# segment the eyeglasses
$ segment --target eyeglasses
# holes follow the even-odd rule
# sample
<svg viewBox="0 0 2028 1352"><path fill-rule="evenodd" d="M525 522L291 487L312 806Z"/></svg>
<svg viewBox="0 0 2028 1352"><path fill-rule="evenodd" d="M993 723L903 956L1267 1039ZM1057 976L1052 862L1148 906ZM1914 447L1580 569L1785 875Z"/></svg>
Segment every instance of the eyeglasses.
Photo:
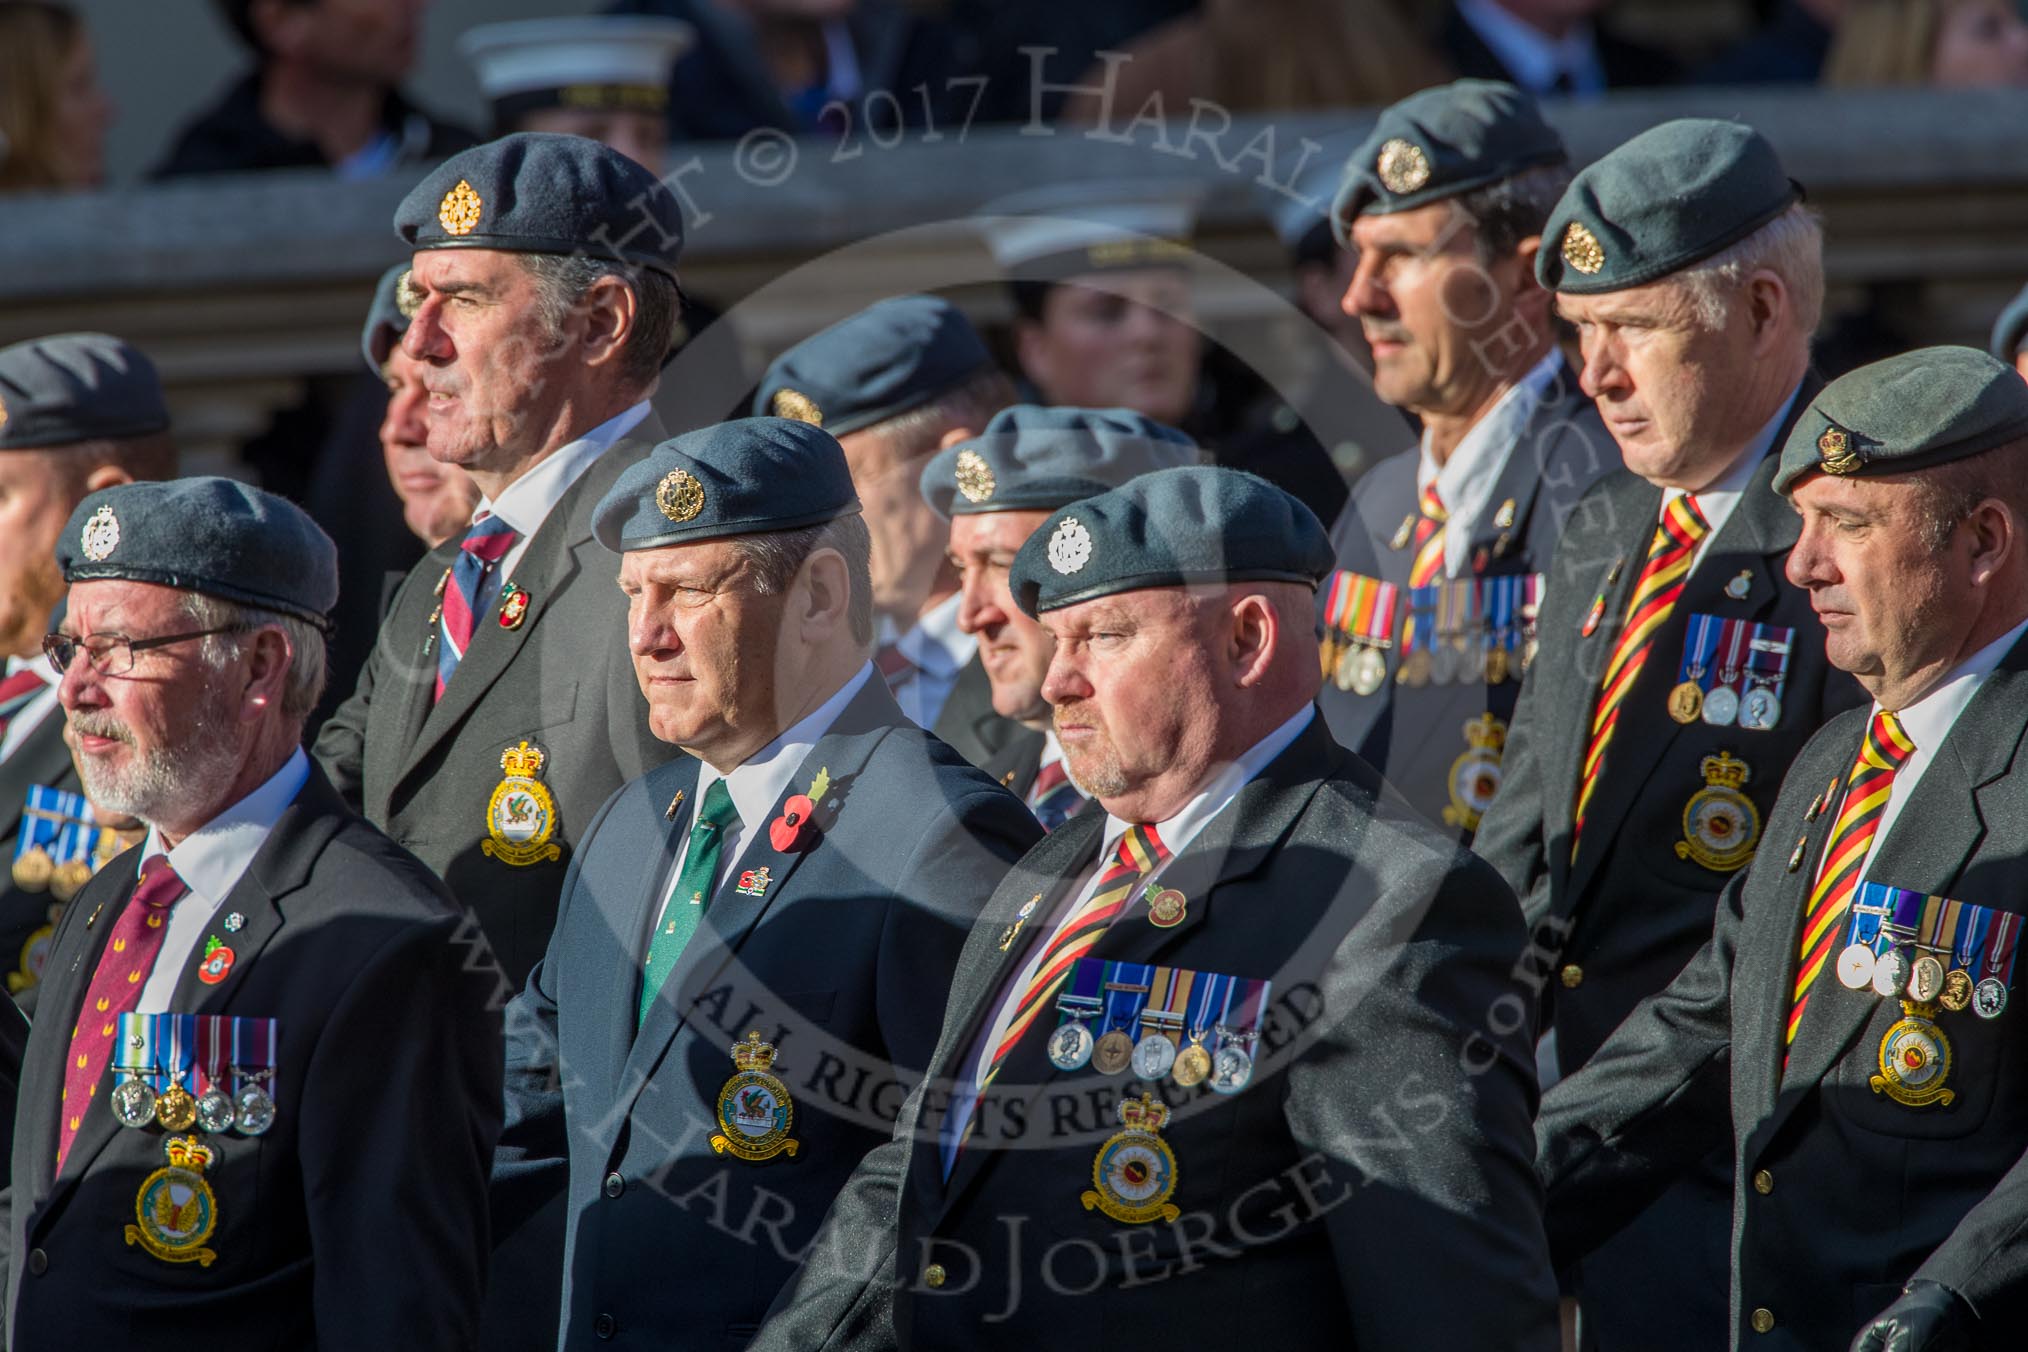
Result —
<svg viewBox="0 0 2028 1352"><path fill-rule="evenodd" d="M96 633L82 638L60 633L46 634L41 647L59 677L66 674L78 653L82 650L91 669L102 676L122 676L131 670L135 653L193 639L220 634L249 632L249 626L237 624L177 634L135 640L115 633Z"/></svg>

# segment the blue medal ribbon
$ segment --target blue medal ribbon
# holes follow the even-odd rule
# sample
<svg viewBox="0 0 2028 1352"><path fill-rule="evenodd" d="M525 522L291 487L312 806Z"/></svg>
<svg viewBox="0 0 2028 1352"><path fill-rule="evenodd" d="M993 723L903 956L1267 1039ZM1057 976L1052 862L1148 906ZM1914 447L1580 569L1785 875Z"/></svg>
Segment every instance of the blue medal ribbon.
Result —
<svg viewBox="0 0 2028 1352"><path fill-rule="evenodd" d="M1130 1038L1138 1038L1137 1027L1141 1010L1145 1006L1154 969L1153 964L1136 964L1116 961L1107 963L1103 984L1105 988L1105 1017L1101 1035L1117 1030L1126 1032Z"/></svg>
<svg viewBox="0 0 2028 1352"><path fill-rule="evenodd" d="M1433 584L1408 590L1410 613L1404 627L1402 643L1403 660L1419 648L1434 649L1437 639L1436 622L1440 585Z"/></svg>
<svg viewBox="0 0 2028 1352"><path fill-rule="evenodd" d="M1193 997L1187 1032L1193 1043L1201 1043L1207 1040L1212 1031L1215 1019L1222 1016L1229 1007L1234 978L1228 975L1202 974Z"/></svg>
<svg viewBox="0 0 2028 1352"><path fill-rule="evenodd" d="M1848 944L1862 944L1877 955L1880 950L1880 938L1885 920L1896 913L1902 896L1921 898L1918 894L1876 883L1863 882L1851 906L1848 928Z"/></svg>
<svg viewBox="0 0 2028 1352"><path fill-rule="evenodd" d="M161 1095L173 1086L186 1086L195 1057L195 1015L162 1014L147 1016L153 1022L153 1032L149 1039L151 1051L150 1084Z"/></svg>
<svg viewBox="0 0 2028 1352"><path fill-rule="evenodd" d="M1693 682L1704 692L1712 688L1715 669L1715 657L1723 631L1722 623L1717 616L1698 614L1693 616L1686 634L1685 647L1679 670L1678 683Z"/></svg>

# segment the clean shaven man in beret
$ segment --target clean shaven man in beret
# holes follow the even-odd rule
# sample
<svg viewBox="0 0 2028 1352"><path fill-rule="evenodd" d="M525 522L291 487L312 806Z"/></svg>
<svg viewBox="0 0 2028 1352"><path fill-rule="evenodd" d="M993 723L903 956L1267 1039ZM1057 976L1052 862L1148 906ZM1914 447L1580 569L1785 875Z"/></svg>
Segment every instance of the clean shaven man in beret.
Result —
<svg viewBox="0 0 2028 1352"><path fill-rule="evenodd" d="M724 423L666 442L617 481L594 516L599 541L620 554L619 584L629 603L628 640L655 734L686 754L622 788L592 822L567 881L555 938L509 1015L508 1124L496 1165L496 1197L504 1218L560 1189L570 1197L561 1348L593 1348L607 1341L739 1347L750 1337L859 1159L888 1138L894 1114L930 1059L957 955L995 883L1041 833L1016 799L905 718L868 659L873 633L866 527L838 441L803 421L763 418Z"/></svg>
<svg viewBox="0 0 2028 1352"><path fill-rule="evenodd" d="M2028 388L2008 366L1969 348L1929 348L1860 368L1823 388L1793 425L1774 482L1801 521L1786 572L1811 595L1832 661L1855 676L1872 700L1829 721L1796 758L1767 823L1768 847L1725 888L1709 942L1664 991L1641 1004L1586 1067L1545 1096L1539 1128L1552 1238L1560 1262L1615 1239L1617 1225L1718 1145L1732 1166L1730 1347L1945 1352L2015 1346L2028 1319L2028 1099L2016 957L2028 905L2019 822L2028 816L2028 772L2021 775L2028 697Z"/></svg>
<svg viewBox="0 0 2028 1352"><path fill-rule="evenodd" d="M1531 936L1520 963L1544 989L1544 1083L1580 1068L1640 999L1664 987L1709 936L1717 894L1768 843L1764 825L1790 761L1827 717L1862 697L1828 662L1806 592L1783 577L1783 563L1799 532L1796 518L1770 489L1783 436L1817 388L1808 353L1822 298L1821 233L1764 137L1741 124L1684 119L1641 134L1580 172L1552 214L1536 259L1538 277L1579 332L1585 365L1582 378L1626 462L1581 499L1553 556L1537 626L1539 642L1507 737L1503 787L1474 843L1520 894ZM1723 1229L1731 1195L1727 1158L1719 1151L1586 1262L1579 1278L1585 1337L1602 1350L1710 1349L1725 1336Z"/></svg>
<svg viewBox="0 0 2028 1352"><path fill-rule="evenodd" d="M962 675L938 725L938 735L1025 801L1046 830L1053 830L1090 800L1070 778L1042 690L1054 643L1048 632L1015 604L1009 583L1013 561L1035 528L1054 510L1149 471L1197 462L1198 450L1185 434L1126 409L1099 410L1017 405L995 415L980 435L942 451L921 471L921 498L950 524L948 557L959 581L958 624L979 641L978 659Z"/></svg>
<svg viewBox="0 0 2028 1352"><path fill-rule="evenodd" d="M377 432L387 474L402 508L403 525L432 550L467 530L479 495L467 471L457 465L440 462L429 454L427 366L402 348L401 341L421 298L408 283L411 265L403 262L388 269L381 278L362 333L362 355L370 371L384 381L389 395Z"/></svg>
<svg viewBox="0 0 2028 1352"><path fill-rule="evenodd" d="M78 811L80 786L64 738L57 679L39 649L66 589L56 557L60 530L75 504L94 491L128 482L173 477L177 463L168 410L154 364L131 344L104 334L74 332L0 347L0 650L7 658L0 696L0 849L13 867L0 896L0 964L10 992L18 995L38 982L61 910L118 843Z"/></svg>
<svg viewBox="0 0 2028 1352"><path fill-rule="evenodd" d="M357 689L321 732L315 750L342 794L439 873L470 910L500 972L502 999L519 987L547 945L570 852L600 805L619 785L669 754L645 726L624 645L623 605L608 585L612 563L591 533L592 509L623 471L665 435L648 405L677 320L680 208L641 166L583 137L522 133L459 153L424 179L397 209L396 232L415 251L409 280L417 301L400 346L423 369L431 456L469 473L481 496L470 523L416 566L394 600Z"/></svg>
<svg viewBox="0 0 2028 1352"><path fill-rule="evenodd" d="M1495 873L1418 820L1362 761L1334 742L1312 704L1319 680L1312 593L1332 564L1326 533L1305 507L1260 479L1215 467L1154 472L1050 514L1013 564L1013 594L1057 641L1045 688L1073 773L1099 800L1038 845L996 890L961 959L927 1087L910 1098L894 1137L863 1162L758 1346L943 1348L1056 1346L1067 1327L1116 1328L1150 1344L1538 1350L1556 1346L1555 1292L1529 1160L1536 1093L1530 1048L1531 998L1509 975L1522 936L1517 909Z"/></svg>
<svg viewBox="0 0 2028 1352"><path fill-rule="evenodd" d="M437 877L349 808L299 745L324 677L323 629L336 595L336 548L304 513L284 500L221 478L110 487L87 496L66 521L56 551L69 587L67 616L46 642L90 799L146 822L146 841L111 860L66 909L33 1001L5 1221L8 1345L17 1348L118 1348L143 1340L254 1349L475 1348L488 1240L486 1169L500 1122L499 1022L484 974L469 971L458 909Z"/></svg>
<svg viewBox="0 0 2028 1352"><path fill-rule="evenodd" d="M1357 263L1341 305L1358 320L1373 355L1375 393L1421 419L1419 443L1384 460L1360 479L1332 534L1340 566L1320 591L1326 675L1319 702L1337 740L1359 751L1421 811L1468 841L1501 784L1503 744L1536 632L1544 570L1574 503L1620 457L1553 338L1550 296L1533 272L1545 221L1571 177L1564 145L1526 93L1497 81L1462 81L1416 94L1386 110L1349 160L1334 204L1333 226Z"/></svg>
<svg viewBox="0 0 2028 1352"><path fill-rule="evenodd" d="M872 542L872 600L879 632L875 664L904 711L923 728L936 728L952 691L976 666L977 642L958 625L957 580L943 552L944 524L917 493L917 481L927 457L978 432L1016 397L1011 382L993 363L983 341L960 310L939 297L911 295L886 299L846 318L786 351L769 366L754 396L753 413L807 421L830 432L844 448Z"/></svg>

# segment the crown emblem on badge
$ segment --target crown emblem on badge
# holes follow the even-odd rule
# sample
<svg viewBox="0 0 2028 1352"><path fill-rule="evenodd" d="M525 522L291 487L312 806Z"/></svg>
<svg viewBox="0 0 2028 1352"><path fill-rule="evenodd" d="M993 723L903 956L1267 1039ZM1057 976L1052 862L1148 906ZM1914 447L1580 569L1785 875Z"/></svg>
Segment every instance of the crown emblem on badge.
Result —
<svg viewBox="0 0 2028 1352"><path fill-rule="evenodd" d="M1431 175L1431 165L1424 151L1412 142L1401 138L1393 138L1382 145L1376 163L1376 172L1383 186L1391 193L1404 194L1416 191L1427 183Z"/></svg>
<svg viewBox="0 0 2028 1352"><path fill-rule="evenodd" d="M504 773L512 777L531 778L540 773L545 760L544 752L524 740L517 746L506 749L501 756L501 766Z"/></svg>
<svg viewBox="0 0 2028 1352"><path fill-rule="evenodd" d="M453 236L463 236L470 233L479 224L483 210L483 201L467 180L461 179L441 200L439 211L439 221L445 232Z"/></svg>
<svg viewBox="0 0 2028 1352"><path fill-rule="evenodd" d="M1159 1132L1169 1119L1170 1111L1166 1104L1145 1093L1137 1099L1122 1102L1118 1109L1118 1116L1123 1126L1131 1130Z"/></svg>
<svg viewBox="0 0 2028 1352"><path fill-rule="evenodd" d="M1504 725L1490 714L1483 714L1463 725L1463 734L1469 746L1496 752L1502 750L1507 733Z"/></svg>
<svg viewBox="0 0 2028 1352"><path fill-rule="evenodd" d="M1835 475L1846 475L1854 472L1864 463L1864 456L1854 447L1850 434L1839 428L1833 426L1827 428L1818 439L1817 445L1820 455L1820 465L1823 471Z"/></svg>
<svg viewBox="0 0 2028 1352"><path fill-rule="evenodd" d="M760 1033L756 1030L749 1032L746 1038L733 1044L731 1048L731 1056L740 1071L766 1071L772 1067L777 1053L774 1046L761 1040Z"/></svg>
<svg viewBox="0 0 2028 1352"><path fill-rule="evenodd" d="M1093 545L1090 533L1076 517L1069 517L1060 523L1048 542L1047 555L1052 568L1060 574L1067 576L1077 573L1086 565L1092 553Z"/></svg>
<svg viewBox="0 0 2028 1352"><path fill-rule="evenodd" d="M394 298L398 312L405 319L412 319L421 306L422 297L413 284L413 269L403 271L397 279L394 290Z"/></svg>
<svg viewBox="0 0 2028 1352"><path fill-rule="evenodd" d="M793 389L784 388L773 395L770 406L776 416L806 423L821 428L823 424L823 414L818 405L806 395Z"/></svg>
<svg viewBox="0 0 2028 1352"><path fill-rule="evenodd" d="M1699 769L1708 784L1734 789L1740 789L1751 777L1750 767L1744 762L1725 751L1720 751L1717 755L1705 757L1700 763Z"/></svg>
<svg viewBox="0 0 2028 1352"><path fill-rule="evenodd" d="M165 1146L165 1153L171 1166L202 1172L214 1162L215 1154L211 1148L193 1136L176 1136L169 1139Z"/></svg>
<svg viewBox="0 0 2028 1352"><path fill-rule="evenodd" d="M672 522L680 523L690 521L700 513L705 503L705 494L700 482L686 470L678 469L672 471L661 480L656 489L655 498L659 510Z"/></svg>
<svg viewBox="0 0 2028 1352"><path fill-rule="evenodd" d="M85 557L92 562L102 561L111 555L119 543L121 532L120 523L109 506L102 505L86 522L80 531L80 546Z"/></svg>
<svg viewBox="0 0 2028 1352"><path fill-rule="evenodd" d="M955 468L955 478L958 489L968 501L975 504L990 500L996 488L996 479L987 461L975 451L968 448L957 453Z"/></svg>
<svg viewBox="0 0 2028 1352"><path fill-rule="evenodd" d="M1569 266L1586 276L1598 274L1606 260L1606 255L1596 235L1580 221L1571 221L1566 229L1561 246L1562 256Z"/></svg>

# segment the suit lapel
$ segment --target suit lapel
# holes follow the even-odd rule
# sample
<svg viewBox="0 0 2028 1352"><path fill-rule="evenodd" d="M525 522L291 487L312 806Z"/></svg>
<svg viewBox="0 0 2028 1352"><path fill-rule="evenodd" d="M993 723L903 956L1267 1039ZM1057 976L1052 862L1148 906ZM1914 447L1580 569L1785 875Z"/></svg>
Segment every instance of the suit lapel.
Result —
<svg viewBox="0 0 2028 1352"><path fill-rule="evenodd" d="M1490 495L1486 512L1470 525L1471 537L1466 557L1472 573L1500 572L1500 565L1529 534L1531 518L1548 475L1547 470L1569 436L1565 392L1570 376L1567 365L1561 365L1508 452L1501 474Z"/></svg>

